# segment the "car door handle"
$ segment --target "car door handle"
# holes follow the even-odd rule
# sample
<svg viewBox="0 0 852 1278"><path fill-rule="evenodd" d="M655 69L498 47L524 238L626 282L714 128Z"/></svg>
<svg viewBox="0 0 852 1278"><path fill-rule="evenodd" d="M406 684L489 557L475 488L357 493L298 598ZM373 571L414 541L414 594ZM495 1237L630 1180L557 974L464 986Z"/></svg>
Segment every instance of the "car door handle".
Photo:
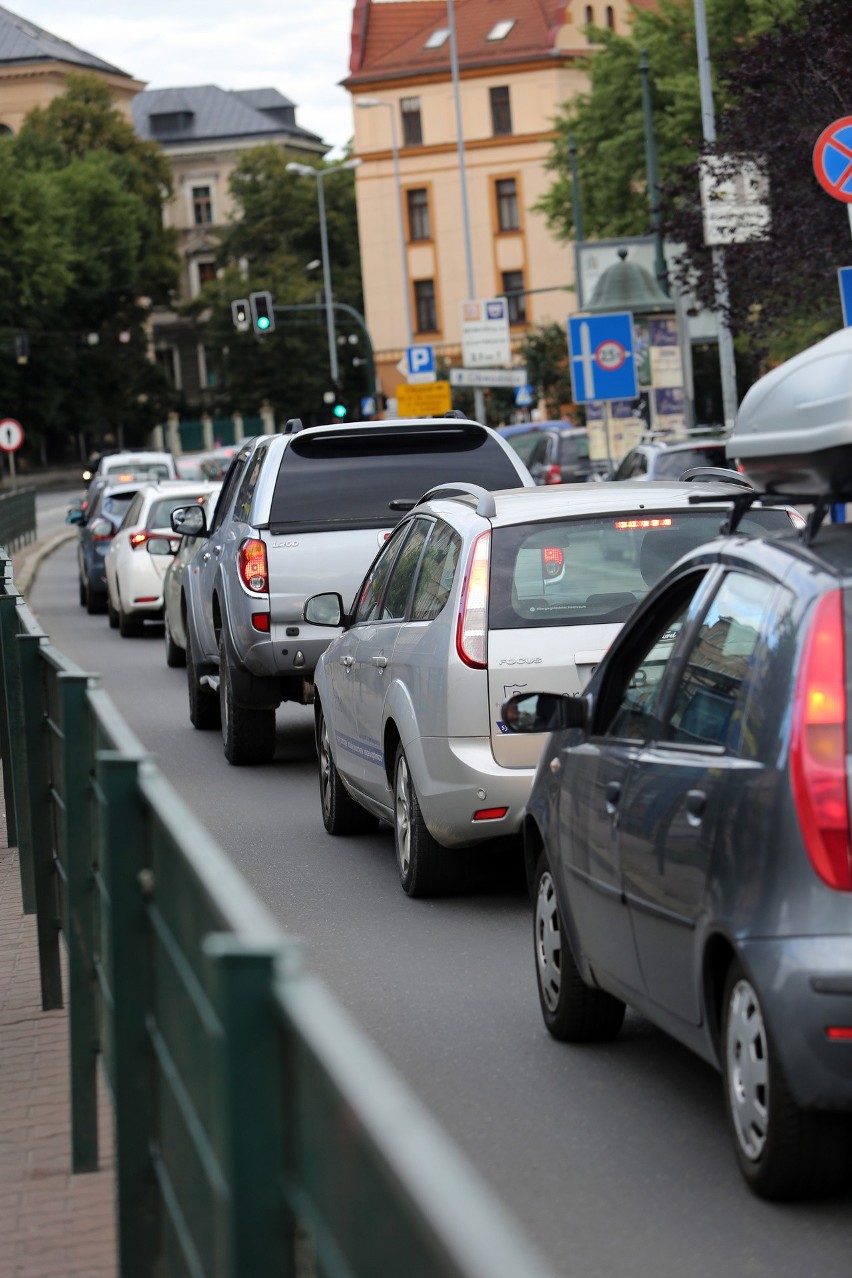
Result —
<svg viewBox="0 0 852 1278"><path fill-rule="evenodd" d="M349 670L353 665L353 657L347 654L340 658L341 664Z"/></svg>
<svg viewBox="0 0 852 1278"><path fill-rule="evenodd" d="M686 795L686 800L687 820L690 825L697 826L701 824L701 820L706 810L706 793L700 790L689 790Z"/></svg>
<svg viewBox="0 0 852 1278"><path fill-rule="evenodd" d="M606 804L607 812L611 815L615 812L621 796L621 786L619 782L611 781L606 785Z"/></svg>
<svg viewBox="0 0 852 1278"><path fill-rule="evenodd" d="M374 657L374 661L376 666L382 671L386 668L387 664L387 658L382 654L381 654Z"/></svg>

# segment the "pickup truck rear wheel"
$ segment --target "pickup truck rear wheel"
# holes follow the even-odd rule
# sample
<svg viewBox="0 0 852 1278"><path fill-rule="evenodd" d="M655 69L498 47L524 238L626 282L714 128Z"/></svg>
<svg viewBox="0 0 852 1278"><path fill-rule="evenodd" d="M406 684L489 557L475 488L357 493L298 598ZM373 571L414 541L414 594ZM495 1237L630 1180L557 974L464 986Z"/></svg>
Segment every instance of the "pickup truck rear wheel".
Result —
<svg viewBox="0 0 852 1278"><path fill-rule="evenodd" d="M458 853L454 853L438 843L426 828L404 750L400 743L397 750L394 773L394 836L400 880L404 891L411 897L423 897L444 894L459 874Z"/></svg>
<svg viewBox="0 0 852 1278"><path fill-rule="evenodd" d="M332 835L353 835L373 831L378 823L376 818L353 799L342 782L331 753L327 723L320 706L317 713L317 735L319 780L322 816L325 830Z"/></svg>
<svg viewBox="0 0 852 1278"><path fill-rule="evenodd" d="M191 646L191 635L187 628L186 643L186 662L190 721L196 729L204 730L219 727L220 718L219 701L215 691L199 683L199 673L195 664Z"/></svg>
<svg viewBox="0 0 852 1278"><path fill-rule="evenodd" d="M230 764L238 766L268 763L273 759L276 745L275 708L248 708L235 704L226 642L223 634L220 640L219 690L220 708L224 754Z"/></svg>

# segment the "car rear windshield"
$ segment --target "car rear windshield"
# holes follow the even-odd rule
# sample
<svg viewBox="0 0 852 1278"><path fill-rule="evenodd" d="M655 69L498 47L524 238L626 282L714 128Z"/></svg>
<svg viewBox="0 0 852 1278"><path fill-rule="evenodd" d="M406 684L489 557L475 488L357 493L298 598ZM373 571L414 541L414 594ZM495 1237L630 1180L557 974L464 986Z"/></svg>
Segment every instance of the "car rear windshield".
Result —
<svg viewBox="0 0 852 1278"><path fill-rule="evenodd" d="M701 448L661 451L654 464L654 478L663 479L679 479L687 470L697 467L714 467L729 468L724 445Z"/></svg>
<svg viewBox="0 0 852 1278"><path fill-rule="evenodd" d="M714 538L719 533L720 511L716 510L646 511L496 528L492 537L489 624L492 629L534 628L561 625L587 625L622 622L668 568L686 552ZM757 535L791 529L790 517L783 509L749 511L738 526L740 533Z"/></svg>
<svg viewBox="0 0 852 1278"><path fill-rule="evenodd" d="M176 509L190 505L199 500L201 495L191 494L161 499L153 503L147 517L147 527L154 529L163 529L170 530L170 515Z"/></svg>
<svg viewBox="0 0 852 1278"><path fill-rule="evenodd" d="M560 437L559 448L559 462L561 466L569 466L584 463L588 464L589 454L589 441L587 435L579 435L575 436L565 431Z"/></svg>
<svg viewBox="0 0 852 1278"><path fill-rule="evenodd" d="M114 465L107 467L105 473L111 477L114 481L116 477L123 476L130 480L144 480L154 481L171 478L171 473L168 466L162 463L126 463L122 465Z"/></svg>
<svg viewBox="0 0 852 1278"><path fill-rule="evenodd" d="M432 487L456 481L472 482L490 490L522 486L522 481L504 447L480 427L419 429L415 424L395 431L362 432L351 428L323 435L295 437L284 452L272 500L269 523L272 531L385 527L396 522L403 512L391 509L390 502L415 502Z"/></svg>
<svg viewBox="0 0 852 1278"><path fill-rule="evenodd" d="M129 504L136 495L136 489L128 489L108 495L102 500L101 514L114 518L123 519Z"/></svg>

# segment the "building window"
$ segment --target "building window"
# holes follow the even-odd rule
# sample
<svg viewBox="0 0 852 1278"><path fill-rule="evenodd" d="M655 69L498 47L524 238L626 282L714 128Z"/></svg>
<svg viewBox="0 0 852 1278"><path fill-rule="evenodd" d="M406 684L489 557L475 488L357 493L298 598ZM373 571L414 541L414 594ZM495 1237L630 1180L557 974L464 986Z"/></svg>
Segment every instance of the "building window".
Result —
<svg viewBox="0 0 852 1278"><path fill-rule="evenodd" d="M436 49L442 46L449 37L450 33L449 28L442 27L437 29L432 33L424 44L424 48L429 49Z"/></svg>
<svg viewBox="0 0 852 1278"><path fill-rule="evenodd" d="M193 217L195 225L205 225L213 223L213 215L211 190L209 186L198 186L192 188Z"/></svg>
<svg viewBox="0 0 852 1278"><path fill-rule="evenodd" d="M614 31L615 27L614 12L612 4L606 7L606 26L610 31Z"/></svg>
<svg viewBox="0 0 852 1278"><path fill-rule="evenodd" d="M587 5L585 8L585 25L589 26L594 24L594 11L592 5Z"/></svg>
<svg viewBox="0 0 852 1278"><path fill-rule="evenodd" d="M495 184L497 211L498 228L500 232L518 231L520 227L516 180L514 178L497 180Z"/></svg>
<svg viewBox="0 0 852 1278"><path fill-rule="evenodd" d="M211 260L206 261L198 261L197 265L198 273L199 287L202 288L208 283L217 279L217 273L215 263Z"/></svg>
<svg viewBox="0 0 852 1278"><path fill-rule="evenodd" d="M415 281L414 286L416 317L416 328L418 333L429 333L438 331L436 303L434 280L425 280Z"/></svg>
<svg viewBox="0 0 852 1278"><path fill-rule="evenodd" d="M407 202L409 239L413 241L431 240L431 232L428 195L426 188L408 189L406 194Z"/></svg>
<svg viewBox="0 0 852 1278"><path fill-rule="evenodd" d="M4 124L0 124L0 136L13 136L13 130L8 125Z"/></svg>
<svg viewBox="0 0 852 1278"><path fill-rule="evenodd" d="M524 277L521 271L502 272L502 290L507 299L508 309L508 317L510 325L522 325L527 323L526 304L526 299L523 294L524 286Z"/></svg>
<svg viewBox="0 0 852 1278"><path fill-rule="evenodd" d="M486 38L489 41L499 41L505 39L516 23L516 19L500 20L489 32Z"/></svg>
<svg viewBox="0 0 852 1278"><path fill-rule="evenodd" d="M400 104L404 145L422 145L422 131L420 107L420 99L416 97L401 98Z"/></svg>
<svg viewBox="0 0 852 1278"><path fill-rule="evenodd" d="M510 99L510 91L508 85L490 88L490 99L492 126L492 131L495 136L512 134L512 125Z"/></svg>
<svg viewBox="0 0 852 1278"><path fill-rule="evenodd" d="M180 381L179 364L176 348L169 346L156 348L154 353L156 366L161 370L168 385L173 388L180 389Z"/></svg>

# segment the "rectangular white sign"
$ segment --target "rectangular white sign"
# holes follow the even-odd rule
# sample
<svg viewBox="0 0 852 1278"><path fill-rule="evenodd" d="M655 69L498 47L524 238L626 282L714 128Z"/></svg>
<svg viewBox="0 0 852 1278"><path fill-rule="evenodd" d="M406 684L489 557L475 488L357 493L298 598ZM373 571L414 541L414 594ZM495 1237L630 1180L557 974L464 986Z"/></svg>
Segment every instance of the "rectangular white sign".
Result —
<svg viewBox="0 0 852 1278"><path fill-rule="evenodd" d="M769 237L770 229L769 183L765 171L757 160L732 155L705 158L700 164L700 183L705 245L712 246L764 240Z"/></svg>
<svg viewBox="0 0 852 1278"><path fill-rule="evenodd" d="M464 366L470 368L495 367L508 365L511 361L511 349L508 316L508 304L506 298L464 301L461 305L461 340Z"/></svg>
<svg viewBox="0 0 852 1278"><path fill-rule="evenodd" d="M514 388L526 386L528 380L527 369L523 367L507 369L496 368L490 369L483 369L459 368L450 368L450 382L452 386L467 387L479 387Z"/></svg>

